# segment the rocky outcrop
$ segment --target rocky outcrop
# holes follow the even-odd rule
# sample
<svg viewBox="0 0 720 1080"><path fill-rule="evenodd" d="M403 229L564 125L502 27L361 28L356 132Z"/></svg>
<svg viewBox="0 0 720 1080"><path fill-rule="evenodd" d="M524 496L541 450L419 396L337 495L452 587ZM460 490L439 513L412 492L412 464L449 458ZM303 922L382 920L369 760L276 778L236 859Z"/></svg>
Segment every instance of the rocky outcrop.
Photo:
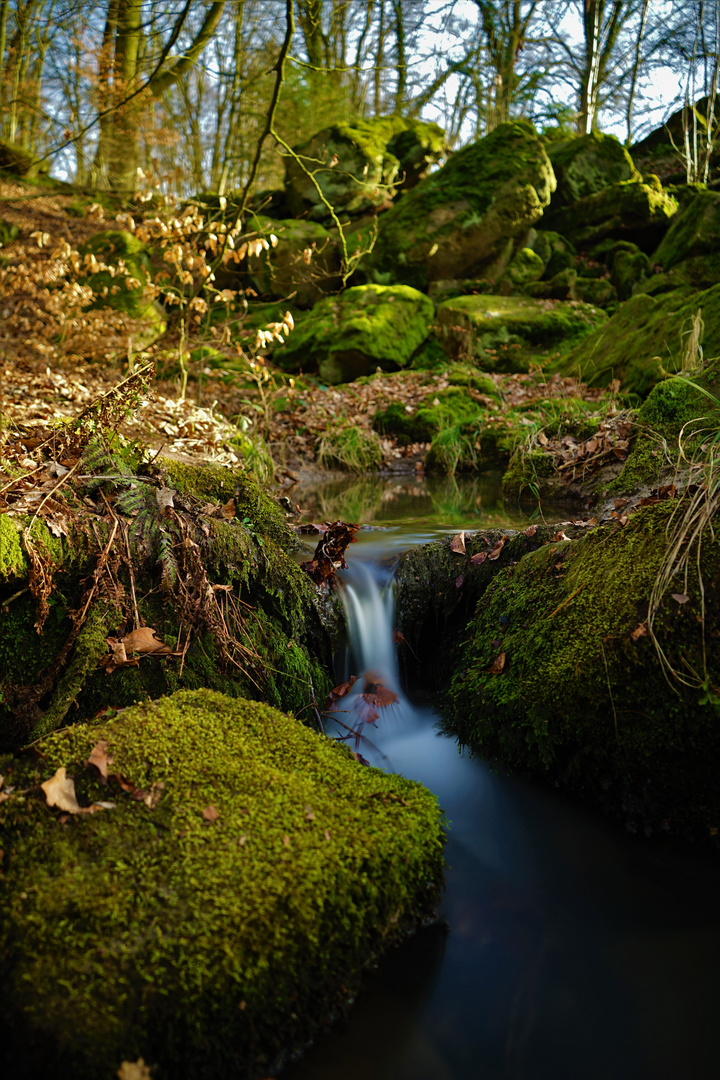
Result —
<svg viewBox="0 0 720 1080"><path fill-rule="evenodd" d="M247 257L247 278L254 290L262 296L289 300L303 308L309 307L341 286L340 257L337 244L330 232L317 222L305 220L274 220L257 214L249 222L254 232L264 239L275 237L276 241L267 249Z"/></svg>
<svg viewBox="0 0 720 1080"><path fill-rule="evenodd" d="M546 216L547 226L565 235L577 248L587 248L607 238L630 240L646 251L653 251L668 228L678 208L677 200L666 194L660 185L633 181L610 186L580 199L568 206L557 209L551 207Z"/></svg>
<svg viewBox="0 0 720 1080"><path fill-rule="evenodd" d="M294 217L304 216L326 224L332 224L331 207L343 217L360 215L389 205L399 189L413 186L432 164L440 159L445 149L444 133L437 125L396 116L357 120L347 124L337 124L320 131L307 142L294 149L300 161L286 155L286 193L290 210Z"/></svg>
<svg viewBox="0 0 720 1080"><path fill-rule="evenodd" d="M276 349L273 355L275 361L287 371L317 372L324 381L333 384L351 381L356 378L373 373L378 368L389 371L405 367L429 334L434 310L433 302L422 293L406 286L365 285L351 288L337 296L327 298L316 305L311 314L298 324L285 345Z"/></svg>
<svg viewBox="0 0 720 1080"><path fill-rule="evenodd" d="M513 296L492 296L476 294L449 299L439 304L436 317L442 339L454 357L472 357L484 370L505 372L526 371L536 354L536 347L548 347L564 339L581 338L606 321L606 315L591 305Z"/></svg>
<svg viewBox="0 0 720 1080"><path fill-rule="evenodd" d="M595 131L584 136L547 144L547 150L557 181L557 188L552 199L552 212L556 212L604 189L620 183L641 179L628 151L615 136Z"/></svg>
<svg viewBox="0 0 720 1080"><path fill-rule="evenodd" d="M446 165L423 180L378 219L378 238L372 257L365 263L371 270L422 290L435 280L480 276L499 278L513 254L513 239L539 221L555 187L555 177L543 144L530 125L522 120L499 125L490 135L454 154Z"/></svg>
<svg viewBox="0 0 720 1080"><path fill-rule="evenodd" d="M720 193L712 191L705 191L697 193L688 206L675 219L654 254L654 260L667 271L687 259L699 256L716 255L720 244Z"/></svg>

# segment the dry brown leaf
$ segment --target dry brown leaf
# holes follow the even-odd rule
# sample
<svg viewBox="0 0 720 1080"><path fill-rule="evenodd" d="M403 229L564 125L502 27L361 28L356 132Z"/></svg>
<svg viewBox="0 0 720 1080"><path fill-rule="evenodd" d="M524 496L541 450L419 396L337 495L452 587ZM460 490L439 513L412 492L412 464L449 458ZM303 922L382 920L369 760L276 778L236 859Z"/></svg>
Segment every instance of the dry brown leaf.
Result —
<svg viewBox="0 0 720 1080"><path fill-rule="evenodd" d="M112 764L113 758L107 754L108 743L104 740L100 740L93 749L90 754L87 763L96 767L100 773L103 780L107 781L108 773L108 765Z"/></svg>
<svg viewBox="0 0 720 1080"><path fill-rule="evenodd" d="M504 670L506 657L505 652L501 652L495 659L489 668L489 673L494 674L499 674Z"/></svg>
<svg viewBox="0 0 720 1080"><path fill-rule="evenodd" d="M202 816L205 821L212 822L216 821L219 817L219 812L214 804L211 804L202 811Z"/></svg>
<svg viewBox="0 0 720 1080"><path fill-rule="evenodd" d="M689 595L682 593L674 593L670 595L678 604L682 605L688 602L690 598Z"/></svg>
<svg viewBox="0 0 720 1080"><path fill-rule="evenodd" d="M450 550L456 553L464 554L466 553L465 538L465 531L462 531L454 536L450 546Z"/></svg>
<svg viewBox="0 0 720 1080"><path fill-rule="evenodd" d="M489 553L485 552L481 552L472 556L470 561L472 566L481 565L488 557Z"/></svg>
<svg viewBox="0 0 720 1080"><path fill-rule="evenodd" d="M162 639L158 637L156 631L150 627L141 627L126 635L121 642L127 653L148 654L172 654L172 648L166 644Z"/></svg>
<svg viewBox="0 0 720 1080"><path fill-rule="evenodd" d="M230 498L226 504L221 507L221 515L227 519L231 519L235 517L236 511L236 504L234 498Z"/></svg>
<svg viewBox="0 0 720 1080"><path fill-rule="evenodd" d="M56 807L61 810L74 814L82 813L82 809L77 801L75 787L73 779L67 776L65 767L60 767L52 778L42 783L41 787L45 794L48 807Z"/></svg>
<svg viewBox="0 0 720 1080"><path fill-rule="evenodd" d="M529 538L534 536L538 530L538 524L534 524L529 526L525 531L524 529L524 535Z"/></svg>
<svg viewBox="0 0 720 1080"><path fill-rule="evenodd" d="M45 794L48 807L55 807L71 814L91 814L100 810L114 808L115 804L108 802L96 802L87 807L81 807L77 800L73 778L67 777L65 767L60 767L52 778L40 785Z"/></svg>
<svg viewBox="0 0 720 1080"><path fill-rule="evenodd" d="M167 515L170 509L174 507L174 496L177 490L164 486L156 490L156 497L158 506L162 515Z"/></svg>
<svg viewBox="0 0 720 1080"><path fill-rule="evenodd" d="M648 624L643 622L638 624L631 633L630 636L632 640L637 640L641 637L647 636L649 632Z"/></svg>
<svg viewBox="0 0 720 1080"><path fill-rule="evenodd" d="M151 1080L152 1075L151 1068L145 1063L143 1058L139 1058L136 1062L123 1061L117 1071L118 1080Z"/></svg>
<svg viewBox="0 0 720 1080"><path fill-rule="evenodd" d="M497 541L492 550L488 555L489 561L494 561L498 559L502 551L505 544L510 537L505 536L498 541Z"/></svg>

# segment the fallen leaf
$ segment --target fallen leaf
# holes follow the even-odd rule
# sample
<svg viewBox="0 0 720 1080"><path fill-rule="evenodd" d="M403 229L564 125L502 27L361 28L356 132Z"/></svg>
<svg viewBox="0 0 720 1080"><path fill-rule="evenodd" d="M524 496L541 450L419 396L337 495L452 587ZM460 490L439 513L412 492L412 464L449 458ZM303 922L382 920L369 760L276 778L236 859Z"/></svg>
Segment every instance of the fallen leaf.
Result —
<svg viewBox="0 0 720 1080"><path fill-rule="evenodd" d="M108 776L108 765L112 764L113 758L107 754L108 743L104 740L100 740L93 749L90 754L87 763L97 768L102 778L106 783Z"/></svg>
<svg viewBox="0 0 720 1080"><path fill-rule="evenodd" d="M549 440L543 431L539 431L537 435L538 442L544 447L549 446Z"/></svg>
<svg viewBox="0 0 720 1080"><path fill-rule="evenodd" d="M174 507L174 503L173 498L176 493L175 489L163 486L162 488L157 489L156 494L157 503L161 514L166 516L170 509Z"/></svg>
<svg viewBox="0 0 720 1080"><path fill-rule="evenodd" d="M552 538L552 542L559 542L568 541L572 539L565 534L564 530L560 530L554 534Z"/></svg>
<svg viewBox="0 0 720 1080"><path fill-rule="evenodd" d="M72 778L67 777L65 767L60 767L52 778L42 783L41 787L45 794L48 807L56 807L61 810L74 814L82 813L82 809L77 801L74 782Z"/></svg>
<svg viewBox="0 0 720 1080"><path fill-rule="evenodd" d="M690 598L687 594L679 593L672 593L672 597L677 603L682 605L688 602Z"/></svg>
<svg viewBox="0 0 720 1080"><path fill-rule="evenodd" d="M631 633L630 636L632 640L638 640L640 637L647 636L649 632L648 624L643 622L638 624Z"/></svg>
<svg viewBox="0 0 720 1080"><path fill-rule="evenodd" d="M332 711L339 700L345 696L357 681L358 677L353 674L348 680L332 689L329 693L326 705L326 709Z"/></svg>
<svg viewBox="0 0 720 1080"><path fill-rule="evenodd" d="M104 809L111 809L115 807L115 803L105 802L96 802L87 807L82 807L78 804L73 778L67 777L65 767L60 767L52 778L40 785L45 794L48 807L56 807L71 814L91 814Z"/></svg>
<svg viewBox="0 0 720 1080"><path fill-rule="evenodd" d="M472 556L470 561L472 566L481 565L488 557L489 553L485 552L481 552Z"/></svg>
<svg viewBox="0 0 720 1080"><path fill-rule="evenodd" d="M461 531L460 533L455 535L450 545L450 550L456 553L464 554L466 553L465 538L465 531Z"/></svg>
<svg viewBox="0 0 720 1080"><path fill-rule="evenodd" d="M234 498L230 498L226 504L221 507L221 513L224 518L231 519L235 517L236 511L236 504Z"/></svg>
<svg viewBox="0 0 720 1080"><path fill-rule="evenodd" d="M117 1077L121 1080L151 1080L152 1073L150 1067L146 1065L143 1058L139 1058L136 1062L123 1061L117 1072Z"/></svg>
<svg viewBox="0 0 720 1080"><path fill-rule="evenodd" d="M532 537L536 534L538 530L538 524L534 524L529 526L525 531L524 529L524 535L527 537Z"/></svg>
<svg viewBox="0 0 720 1080"><path fill-rule="evenodd" d="M488 555L489 561L494 561L498 559L502 551L505 544L510 537L505 536L497 541L492 550Z"/></svg>
<svg viewBox="0 0 720 1080"><path fill-rule="evenodd" d="M140 627L125 636L121 642L127 653L148 654L172 654L172 648L166 644L162 639L158 637L156 631L150 627Z"/></svg>
<svg viewBox="0 0 720 1080"><path fill-rule="evenodd" d="M311 821L315 819L315 815L310 806L305 806L304 817L306 821Z"/></svg>
<svg viewBox="0 0 720 1080"><path fill-rule="evenodd" d="M220 816L215 804L212 804L203 809L202 814L203 819L208 822L215 822Z"/></svg>
<svg viewBox="0 0 720 1080"><path fill-rule="evenodd" d="M460 574L455 581L455 585L459 590L462 586L464 582L464 575Z"/></svg>
<svg viewBox="0 0 720 1080"><path fill-rule="evenodd" d="M393 633L393 640L395 644L400 644L405 642L405 638L401 630L395 629Z"/></svg>
<svg viewBox="0 0 720 1080"><path fill-rule="evenodd" d="M283 837L282 843L285 848L290 848L290 838L288 834L285 834Z"/></svg>
<svg viewBox="0 0 720 1080"><path fill-rule="evenodd" d="M489 668L489 673L494 674L498 674L503 671L505 664L506 656L505 652L501 652L495 659Z"/></svg>

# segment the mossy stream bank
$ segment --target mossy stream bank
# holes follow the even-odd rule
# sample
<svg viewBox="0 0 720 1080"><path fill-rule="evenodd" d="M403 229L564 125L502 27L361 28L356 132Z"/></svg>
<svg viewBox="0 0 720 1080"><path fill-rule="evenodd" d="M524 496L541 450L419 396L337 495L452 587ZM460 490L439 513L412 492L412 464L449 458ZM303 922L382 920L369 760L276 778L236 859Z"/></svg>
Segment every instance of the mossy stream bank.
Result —
<svg viewBox="0 0 720 1080"><path fill-rule="evenodd" d="M686 502L665 501L599 527L539 527L516 533L495 531L466 535L466 554L452 552L448 538L404 555L398 571L398 621L425 679L446 691L447 727L478 753L521 772L551 780L639 828L707 839L716 836L720 818L717 778L720 755L717 640L720 544L708 531L698 546L687 538ZM504 535L507 539L494 559L488 557ZM473 566L473 555L486 555Z"/></svg>

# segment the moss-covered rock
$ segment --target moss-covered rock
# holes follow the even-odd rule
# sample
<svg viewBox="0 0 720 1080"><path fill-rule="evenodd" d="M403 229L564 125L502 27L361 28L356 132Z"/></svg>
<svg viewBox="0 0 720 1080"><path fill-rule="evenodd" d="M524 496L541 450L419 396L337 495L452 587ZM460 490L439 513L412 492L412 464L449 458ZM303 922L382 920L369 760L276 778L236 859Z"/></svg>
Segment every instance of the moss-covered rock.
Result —
<svg viewBox="0 0 720 1080"><path fill-rule="evenodd" d="M720 254L709 254L690 258L678 263L666 272L653 274L637 286L636 290L653 296L680 289L687 294L706 290L720 281Z"/></svg>
<svg viewBox="0 0 720 1080"><path fill-rule="evenodd" d="M0 807L0 843L4 852L0 891L0 997L6 1028L1 1057L14 1076L28 1080L48 1070L59 1079L109 1080L123 1061L152 1061L160 1078L254 1077L272 1072L285 1054L304 1045L355 993L361 973L375 957L433 913L442 873L442 823L435 798L417 783L357 765L349 751L267 706L202 691L182 692L93 723L75 726L43 741L34 759L2 758L5 785L16 790ZM113 808L68 819L49 809L38 786L62 767L74 778L80 805L112 800ZM104 787L86 761L99 740L107 744L110 774L124 779Z"/></svg>
<svg viewBox="0 0 720 1080"><path fill-rule="evenodd" d="M647 183L631 181L614 185L580 199L572 205L555 210L551 207L545 216L548 226L561 232L577 247L587 247L605 238L626 239L636 243L646 251L652 251L663 236L678 208L677 200Z"/></svg>
<svg viewBox="0 0 720 1080"><path fill-rule="evenodd" d="M319 132L308 142L295 148L306 169L291 156L285 157L287 201L294 216L307 215L310 219L328 224L333 220L328 206L343 214L359 215L379 208L388 203L400 187L414 184L431 164L439 160L445 149L445 135L436 124L394 116L358 119L348 124L336 124ZM306 170L310 172L322 192L323 199Z"/></svg>
<svg viewBox="0 0 720 1080"><path fill-rule="evenodd" d="M652 622L658 643L674 671L698 673L689 686L666 676L646 624L653 586L673 543L668 539L682 522L682 508L664 502L631 515L624 529L618 521L585 533L566 526L572 540L552 540L553 530L511 536L496 561L472 567L470 556L491 550L496 534L466 536L466 556L452 556L448 540L405 556L400 569L399 624L427 674L434 669L443 680L452 668L450 722L453 731L480 754L566 786L637 826L707 837L715 834L720 816L716 778L720 760L717 687L720 674L716 655L705 654L703 641L719 631L714 597L720 580L720 543L706 532L700 563L705 590L704 629L695 549L691 555L682 593L690 599L679 603L672 595L675 581L662 593ZM433 646L428 650L430 619L434 620ZM421 597L434 611L422 614ZM461 591L455 585L459 574L465 577Z"/></svg>
<svg viewBox="0 0 720 1080"><path fill-rule="evenodd" d="M150 261L143 245L133 234L126 230L109 230L95 233L79 249L86 275L80 279L82 284L90 286L96 297L90 307L94 309L107 307L124 313L144 324L143 332L135 338L136 348L145 348L165 332L166 321L160 305L144 296L144 288L150 279Z"/></svg>
<svg viewBox="0 0 720 1080"><path fill-rule="evenodd" d="M27 588L31 562L22 532L27 522L0 515L0 602L14 596L13 603L0 607L0 747L14 747L66 720L84 720L110 705L124 707L180 689L208 687L233 696L260 697L277 707L305 712L316 694L321 700L329 689L332 646L323 623L316 590L291 555L297 543L278 506L248 475L217 467L194 467L167 460L131 478L146 524L128 527L135 581L121 561L115 571L119 583L113 599L97 595L89 608L87 633L73 641L70 612L82 606L83 582L95 569L101 548L109 541L110 527L104 521L94 530L80 519L66 537L54 538L40 520L33 523L31 539L53 581L48 614L40 635L35 631L36 601ZM134 588L140 619L177 651L178 627L195 622L183 657L143 657L137 666L123 667L108 674L99 661L108 656L107 636L121 636L135 626L128 599ZM185 567L182 587L174 588L170 579L183 537L152 511L158 471L163 483L176 491L176 511L186 515L187 539L200 564ZM198 616L202 602L196 591L217 586L229 606ZM234 499L235 517L203 516L200 506L231 505ZM228 630L237 644L227 644ZM209 583L203 588L201 567Z"/></svg>
<svg viewBox="0 0 720 1080"><path fill-rule="evenodd" d="M372 257L366 261L376 272L392 274L398 280L423 290L433 280L470 277L495 263L504 255L506 264L512 253L512 240L540 218L555 186L554 174L542 143L530 125L521 120L500 125L488 136L454 154L445 166L425 178L378 221L378 238Z"/></svg>
<svg viewBox="0 0 720 1080"><path fill-rule="evenodd" d="M472 295L448 300L439 305L436 317L443 337L453 355L474 357L481 361L483 367L492 371L527 371L536 349L559 341L582 337L607 318L605 314L592 306L577 302L567 303L519 297Z"/></svg>
<svg viewBox="0 0 720 1080"><path fill-rule="evenodd" d="M615 378L620 378L624 391L645 397L667 372L674 373L680 369L687 336L700 309L704 323L703 347L707 356L720 355L720 285L690 296L684 289L653 296L638 291L621 305L611 318L555 363L553 368L563 375L573 375L594 386L606 386Z"/></svg>
<svg viewBox="0 0 720 1080"><path fill-rule="evenodd" d="M530 247L523 247L515 255L509 265L503 277L500 288L501 292L509 294L522 291L522 287L529 282L538 280L543 274L545 270L545 262L539 254Z"/></svg>
<svg viewBox="0 0 720 1080"><path fill-rule="evenodd" d="M547 149L557 180L557 188L552 200L553 210L571 205L608 187L627 181L641 179L628 152L615 136L595 131L576 138L549 143Z"/></svg>
<svg viewBox="0 0 720 1080"><path fill-rule="evenodd" d="M624 245L620 248L615 250L611 259L611 281L620 300L627 300L652 274L652 265L647 255L634 245Z"/></svg>
<svg viewBox="0 0 720 1080"><path fill-rule="evenodd" d="M667 270L685 260L696 256L715 255L720 245L720 193L711 191L697 193L690 203L676 218L654 254L653 260Z"/></svg>
<svg viewBox="0 0 720 1080"><path fill-rule="evenodd" d="M247 258L247 274L249 283L260 295L281 298L290 298L301 308L310 307L317 301L340 287L340 258L336 242L328 231L319 222L304 220L288 220L278 221L256 214L249 222L250 229L266 240L276 236L276 243L271 242L269 249Z"/></svg>
<svg viewBox="0 0 720 1080"><path fill-rule="evenodd" d="M273 358L285 371L317 371L323 380L332 384L347 382L375 371L377 367L391 371L407 366L413 354L428 336L434 311L433 302L417 290L404 286L365 285L352 287L338 296L329 297L317 304L311 313L298 324L285 345L275 350Z"/></svg>

